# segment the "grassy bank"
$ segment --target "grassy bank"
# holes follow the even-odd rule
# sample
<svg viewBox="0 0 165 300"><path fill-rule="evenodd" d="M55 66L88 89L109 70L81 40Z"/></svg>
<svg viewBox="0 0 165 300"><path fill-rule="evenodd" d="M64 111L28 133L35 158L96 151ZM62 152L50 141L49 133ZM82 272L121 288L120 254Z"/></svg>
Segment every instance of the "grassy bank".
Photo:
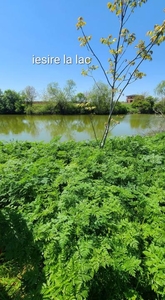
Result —
<svg viewBox="0 0 165 300"><path fill-rule="evenodd" d="M83 300L156 299L165 299L165 224L164 220L165 212L165 133L150 137L139 137L115 138L108 141L105 148L100 150L95 141L77 143L72 141L64 143L54 140L47 144L43 143L16 142L10 143L0 143L0 300L30 299L39 300L43 299L62 300Z"/></svg>

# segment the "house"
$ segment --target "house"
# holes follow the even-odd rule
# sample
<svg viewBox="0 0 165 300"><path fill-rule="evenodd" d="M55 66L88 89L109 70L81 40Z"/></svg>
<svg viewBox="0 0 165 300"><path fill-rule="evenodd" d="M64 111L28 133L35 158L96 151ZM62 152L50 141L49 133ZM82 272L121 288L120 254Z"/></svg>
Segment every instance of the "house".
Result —
<svg viewBox="0 0 165 300"><path fill-rule="evenodd" d="M133 102L134 98L138 95L134 94L132 95L130 95L126 96L126 102L129 103Z"/></svg>

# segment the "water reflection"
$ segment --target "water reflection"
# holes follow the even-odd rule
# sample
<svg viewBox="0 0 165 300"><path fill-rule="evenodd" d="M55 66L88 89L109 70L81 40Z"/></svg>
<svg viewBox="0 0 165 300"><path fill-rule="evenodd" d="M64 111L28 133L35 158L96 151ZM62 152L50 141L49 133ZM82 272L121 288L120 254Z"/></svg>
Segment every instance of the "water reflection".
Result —
<svg viewBox="0 0 165 300"><path fill-rule="evenodd" d="M106 119L106 116L94 116L92 117L92 121L90 116L82 115L79 115L75 116L56 116L56 119L50 119L49 122L46 122L45 125L46 130L49 131L50 134L52 138L58 135L62 135L62 140L66 140L73 139L77 140L88 139L93 139L94 135L91 122L93 122L93 125L98 136L102 133Z"/></svg>
<svg viewBox="0 0 165 300"><path fill-rule="evenodd" d="M130 115L126 117L128 117L128 121L130 125L131 129L140 129L140 133L142 133L148 131L157 130L164 127L164 118L160 115L141 115L137 114L139 115Z"/></svg>
<svg viewBox="0 0 165 300"><path fill-rule="evenodd" d="M61 136L61 141L68 140L72 139L77 141L94 139L94 133L92 127L92 122L95 129L98 138L101 138L105 125L107 121L107 116L103 115L99 116L97 115L93 115L92 118L88 115L79 115L63 116L59 115L41 116L10 115L0 115L0 140L19 140L40 141L42 140L48 142L53 138L57 136ZM160 116L150 115L138 115L116 116L112 118L121 123L110 132L111 135L130 135L143 133L147 130L160 127L160 123L162 122L162 118Z"/></svg>
<svg viewBox="0 0 165 300"><path fill-rule="evenodd" d="M35 120L32 118L29 119L28 116L16 115L0 115L0 133L6 135L10 134L11 133L15 135L17 135L23 132L25 132L29 133L34 136L38 135L39 129Z"/></svg>
<svg viewBox="0 0 165 300"><path fill-rule="evenodd" d="M148 118L148 115L141 115L137 114L139 115L129 115L129 121L131 128L137 128L146 129L150 127L151 118L153 117Z"/></svg>

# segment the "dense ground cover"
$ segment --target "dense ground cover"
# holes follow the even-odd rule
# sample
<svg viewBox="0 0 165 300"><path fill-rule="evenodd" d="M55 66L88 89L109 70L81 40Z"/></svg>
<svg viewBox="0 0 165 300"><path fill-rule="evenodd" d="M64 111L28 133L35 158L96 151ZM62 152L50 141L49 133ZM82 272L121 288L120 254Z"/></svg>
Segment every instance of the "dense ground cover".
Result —
<svg viewBox="0 0 165 300"><path fill-rule="evenodd" d="M77 143L72 141L64 143L54 140L47 144L26 142L0 143L0 300L39 300L43 299L58 300L96 300L143 299L147 300L165 299L165 172L165 134L160 134L152 137L139 137L116 138L108 140L104 149L99 149L95 141Z"/></svg>

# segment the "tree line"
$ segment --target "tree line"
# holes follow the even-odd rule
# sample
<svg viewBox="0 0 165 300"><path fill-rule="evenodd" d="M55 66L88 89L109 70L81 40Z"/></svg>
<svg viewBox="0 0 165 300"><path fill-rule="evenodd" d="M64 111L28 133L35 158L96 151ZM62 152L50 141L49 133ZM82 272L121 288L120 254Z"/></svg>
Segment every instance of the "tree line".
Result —
<svg viewBox="0 0 165 300"><path fill-rule="evenodd" d="M108 114L110 101L112 92L108 85L102 82L98 82L97 84L93 85L92 89L85 93L80 92L76 94L76 84L72 79L66 81L66 84L62 90L57 82L53 82L48 84L47 88L40 97L40 101L35 101L39 95L33 86L27 86L23 91L19 92L9 89L2 92L0 89L0 114L87 114L91 113L100 114ZM141 113L153 113L158 112L165 113L165 81L163 81L155 88L155 94L159 97L148 96L140 94L135 96L133 103L129 104L122 102L117 103L112 114Z"/></svg>

